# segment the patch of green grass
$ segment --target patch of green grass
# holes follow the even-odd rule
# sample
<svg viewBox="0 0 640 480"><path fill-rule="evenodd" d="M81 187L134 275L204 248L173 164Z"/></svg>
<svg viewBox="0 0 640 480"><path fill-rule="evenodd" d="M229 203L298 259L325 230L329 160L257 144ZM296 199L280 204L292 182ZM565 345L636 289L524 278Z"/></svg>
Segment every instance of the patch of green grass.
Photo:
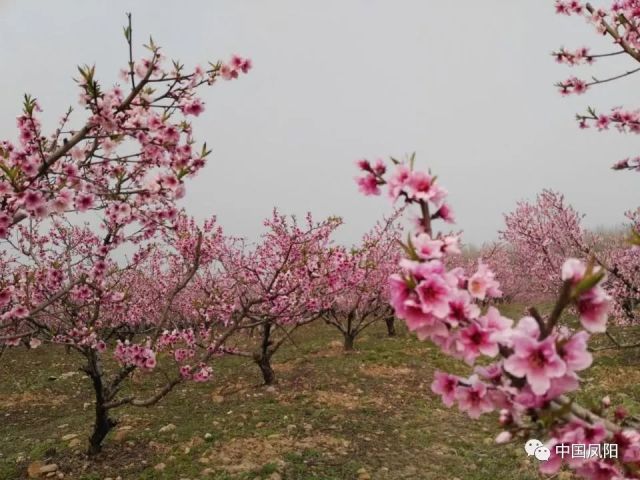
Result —
<svg viewBox="0 0 640 480"><path fill-rule="evenodd" d="M7 462L0 462L0 478L5 479L9 479L18 478L20 474L20 470L18 466L14 464Z"/></svg>
<svg viewBox="0 0 640 480"><path fill-rule="evenodd" d="M357 472L360 468L356 462L350 461L335 463L327 460L322 452L314 450L305 450L299 453L286 455L287 467L285 471L286 478L304 479L313 480L340 480L348 478L357 478Z"/></svg>
<svg viewBox="0 0 640 480"><path fill-rule="evenodd" d="M92 399L89 381L80 373L62 378L61 374L78 370L77 358L60 348L43 348L33 351L11 350L0 364L0 479L23 478L27 464L36 460L55 461L68 478L91 480L114 477L161 480L193 479L242 480L267 479L276 473L286 480L353 479L364 469L374 479L410 478L431 480L452 479L503 479L532 480L541 478L518 445L496 446L493 440L499 431L495 413L474 422L456 409L447 409L430 390L434 369L444 369L468 376L470 368L441 354L435 346L417 340L398 325L399 337L387 339L384 324L376 325L356 340L356 353L344 354L335 342L341 340L338 332L321 323L294 332L294 344L285 345L272 360L279 382L274 390L262 387L259 369L245 358L229 357L217 361L213 383L181 385L154 408L142 409L127 407L113 412L121 425L133 427L122 439L112 433L106 440L104 453L85 467L86 458L60 439L65 434L76 433L84 443L92 424ZM636 414L640 395L640 350L607 350L596 354L593 368L584 374L588 387L578 395L580 401L597 403L606 393ZM138 378L136 388L151 391L154 385L151 375ZM502 312L517 317L525 309L518 305L502 305ZM640 329L621 329L615 335L640 338ZM158 429L172 422L176 430L161 434ZM598 337L595 342L606 346L606 338Z"/></svg>
<svg viewBox="0 0 640 480"><path fill-rule="evenodd" d="M95 473L90 473L88 474L80 474L82 475L78 478L81 480L101 480L101 478L99 474Z"/></svg>

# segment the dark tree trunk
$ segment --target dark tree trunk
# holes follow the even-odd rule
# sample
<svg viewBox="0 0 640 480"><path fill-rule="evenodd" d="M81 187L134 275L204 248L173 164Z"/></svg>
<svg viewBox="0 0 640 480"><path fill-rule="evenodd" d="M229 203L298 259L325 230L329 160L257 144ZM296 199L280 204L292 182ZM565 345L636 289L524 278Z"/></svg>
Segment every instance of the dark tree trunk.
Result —
<svg viewBox="0 0 640 480"><path fill-rule="evenodd" d="M262 341L260 347L260 351L254 355L254 360L259 367L263 376L265 386L266 385L272 385L276 382L275 373L271 366L270 360L273 353L270 349L272 343L270 335L272 326L271 322L266 322L262 327Z"/></svg>
<svg viewBox="0 0 640 480"><path fill-rule="evenodd" d="M344 342L343 346L345 351L349 352L354 350L354 344L357 331L353 324L355 318L356 312L354 311L350 311L347 316L347 325L345 330L343 330Z"/></svg>
<svg viewBox="0 0 640 480"><path fill-rule="evenodd" d="M395 316L391 316L384 319L387 327L388 337L392 337L396 336L395 323Z"/></svg>
<svg viewBox="0 0 640 480"><path fill-rule="evenodd" d="M623 312L629 321L630 320L634 320L635 315L634 314L634 307L635 307L633 299L629 298L626 298L622 303L622 308Z"/></svg>
<svg viewBox="0 0 640 480"><path fill-rule="evenodd" d="M353 351L354 349L355 335L353 334L345 333L344 336L344 350L347 351Z"/></svg>
<svg viewBox="0 0 640 480"><path fill-rule="evenodd" d="M109 432L115 427L117 422L109 417L108 410L96 404L96 416L92 434L89 440L88 455L93 456L101 452L103 441Z"/></svg>
<svg viewBox="0 0 640 480"><path fill-rule="evenodd" d="M259 367L263 376L264 384L267 385L272 385L276 382L275 373L271 367L270 360L269 356L265 356L257 361Z"/></svg>
<svg viewBox="0 0 640 480"><path fill-rule="evenodd" d="M93 350L90 350L87 356L88 364L85 371L90 378L94 387L95 397L95 420L92 434L89 439L89 444L87 454L93 456L101 452L102 447L102 443L110 431L115 427L117 422L109 417L109 410L104 406L107 400L105 388L102 379L102 374L99 360Z"/></svg>

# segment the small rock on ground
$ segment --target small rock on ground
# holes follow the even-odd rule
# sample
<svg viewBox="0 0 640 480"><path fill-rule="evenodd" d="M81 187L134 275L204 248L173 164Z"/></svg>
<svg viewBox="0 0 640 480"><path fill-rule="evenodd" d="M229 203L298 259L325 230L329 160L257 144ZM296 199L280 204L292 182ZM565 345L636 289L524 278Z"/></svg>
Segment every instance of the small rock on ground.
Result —
<svg viewBox="0 0 640 480"><path fill-rule="evenodd" d="M164 426L159 429L159 433L164 433L173 431L177 428L176 427L175 425L170 423L170 424Z"/></svg>

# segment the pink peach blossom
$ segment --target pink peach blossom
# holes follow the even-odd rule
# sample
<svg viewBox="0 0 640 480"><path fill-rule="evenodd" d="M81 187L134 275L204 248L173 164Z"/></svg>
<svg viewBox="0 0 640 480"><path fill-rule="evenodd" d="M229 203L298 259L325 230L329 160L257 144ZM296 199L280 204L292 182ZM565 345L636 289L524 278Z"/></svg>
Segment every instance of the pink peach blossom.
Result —
<svg viewBox="0 0 640 480"><path fill-rule="evenodd" d="M475 419L479 418L482 414L490 412L494 410L493 404L489 398L486 385L480 381L476 375L473 375L467 380L468 386L458 386L456 389L456 397L460 410L466 412L471 418Z"/></svg>
<svg viewBox="0 0 640 480"><path fill-rule="evenodd" d="M564 375L567 369L565 363L556 351L555 341L551 336L541 341L539 341L526 336L516 337L513 341L514 353L507 358L504 363L505 370L517 377L526 377L527 380L533 392L537 395L543 395L548 391L551 385L550 380Z"/></svg>
<svg viewBox="0 0 640 480"><path fill-rule="evenodd" d="M441 396L443 402L447 407L451 407L455 403L456 391L459 381L458 377L439 371L434 372L434 380L431 386L431 390L436 394Z"/></svg>

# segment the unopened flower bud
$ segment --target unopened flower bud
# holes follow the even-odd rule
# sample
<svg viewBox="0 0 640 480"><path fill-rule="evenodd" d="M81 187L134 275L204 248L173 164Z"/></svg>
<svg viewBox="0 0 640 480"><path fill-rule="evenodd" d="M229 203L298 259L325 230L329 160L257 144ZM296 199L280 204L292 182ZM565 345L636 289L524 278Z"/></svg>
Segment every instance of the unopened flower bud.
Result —
<svg viewBox="0 0 640 480"><path fill-rule="evenodd" d="M620 421L627 417L628 413L626 409L622 405L617 407L614 414L616 419L616 420Z"/></svg>

